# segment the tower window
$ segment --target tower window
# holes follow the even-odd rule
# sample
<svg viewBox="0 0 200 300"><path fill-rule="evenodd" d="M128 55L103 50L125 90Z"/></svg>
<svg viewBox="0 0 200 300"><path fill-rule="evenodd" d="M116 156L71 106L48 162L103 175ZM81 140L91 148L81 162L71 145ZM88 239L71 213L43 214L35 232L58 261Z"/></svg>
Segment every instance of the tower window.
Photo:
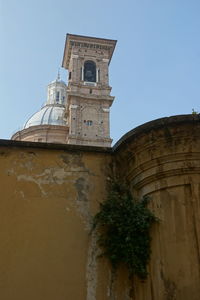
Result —
<svg viewBox="0 0 200 300"><path fill-rule="evenodd" d="M89 126L92 126L93 122L92 120L87 120L86 122L84 120L84 124L85 122L88 127Z"/></svg>
<svg viewBox="0 0 200 300"><path fill-rule="evenodd" d="M71 72L69 72L69 78L67 79L71 80Z"/></svg>
<svg viewBox="0 0 200 300"><path fill-rule="evenodd" d="M84 81L91 82L96 82L96 66L94 62L92 61L86 61L84 65Z"/></svg>
<svg viewBox="0 0 200 300"><path fill-rule="evenodd" d="M56 94L56 102L59 102L59 91L57 91Z"/></svg>

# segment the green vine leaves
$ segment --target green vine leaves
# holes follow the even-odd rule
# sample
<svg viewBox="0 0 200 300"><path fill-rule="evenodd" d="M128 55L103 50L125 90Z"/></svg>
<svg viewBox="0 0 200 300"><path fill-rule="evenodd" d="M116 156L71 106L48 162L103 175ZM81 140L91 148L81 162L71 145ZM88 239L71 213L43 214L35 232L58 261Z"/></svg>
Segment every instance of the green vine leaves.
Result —
<svg viewBox="0 0 200 300"><path fill-rule="evenodd" d="M151 225L158 220L155 216L149 209L147 205L150 200L146 197L139 201L134 200L129 190L123 185L116 182L112 182L109 194L107 200L100 204L100 211L93 217L93 229L97 228L98 238L98 244L103 250L102 255L108 258L108 259L115 270L120 264L126 265L128 269L130 278L135 275L142 279L146 279L148 274L147 271L147 265L149 261L151 252L150 245L151 240L150 233Z"/></svg>

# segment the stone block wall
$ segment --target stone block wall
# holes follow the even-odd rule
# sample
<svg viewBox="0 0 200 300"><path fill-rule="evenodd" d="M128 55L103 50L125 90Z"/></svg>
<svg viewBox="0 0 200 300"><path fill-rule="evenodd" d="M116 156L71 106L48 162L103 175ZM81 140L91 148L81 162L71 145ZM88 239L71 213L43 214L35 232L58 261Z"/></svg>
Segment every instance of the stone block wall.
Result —
<svg viewBox="0 0 200 300"><path fill-rule="evenodd" d="M152 251L151 260L149 266L149 276L147 282L141 282L137 280L134 285L134 291L135 299L140 300L168 300L172 299L185 300L196 300L200 298L200 224L200 119L199 115L189 115L185 116L178 116L156 120L143 125L128 133L117 145L115 150L116 160L116 168L119 178L126 181L131 188L134 196L138 199L147 194L151 198L150 207L160 219L159 223L155 225L152 230Z"/></svg>

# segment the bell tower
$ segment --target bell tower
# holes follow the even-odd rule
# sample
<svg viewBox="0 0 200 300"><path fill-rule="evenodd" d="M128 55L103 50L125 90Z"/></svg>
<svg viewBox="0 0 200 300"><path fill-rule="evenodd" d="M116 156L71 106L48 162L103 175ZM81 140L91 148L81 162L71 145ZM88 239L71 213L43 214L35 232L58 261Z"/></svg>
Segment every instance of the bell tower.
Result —
<svg viewBox="0 0 200 300"><path fill-rule="evenodd" d="M117 41L113 40L68 34L67 34L62 65L62 66L68 70L67 108L66 113L68 120L69 129L68 144L88 145L106 147L110 147L112 141L110 137L109 113L114 97L110 95L111 89L109 85L109 66L115 47Z"/></svg>

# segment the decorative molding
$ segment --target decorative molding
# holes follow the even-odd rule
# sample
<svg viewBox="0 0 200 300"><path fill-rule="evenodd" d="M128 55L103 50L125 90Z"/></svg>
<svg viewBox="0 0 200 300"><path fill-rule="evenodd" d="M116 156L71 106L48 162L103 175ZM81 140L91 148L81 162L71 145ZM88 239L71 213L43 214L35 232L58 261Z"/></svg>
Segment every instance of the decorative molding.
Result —
<svg viewBox="0 0 200 300"><path fill-rule="evenodd" d="M176 176L178 177L193 174L199 174L200 172L200 167L192 168L191 169L185 168L184 167L182 168L169 170L161 172L158 172L147 177L146 177L142 180L140 180L137 182L134 180L131 181L132 186L137 190L139 190L144 187L150 184L154 183L158 184L159 180L166 179L170 177L172 178L172 177Z"/></svg>
<svg viewBox="0 0 200 300"><path fill-rule="evenodd" d="M85 36L82 36L67 34L65 45L64 53L63 57L62 66L67 69L69 68L69 63L71 56L72 50L74 47L86 49L97 50L97 49L101 51L103 50L107 51L106 56L108 56L108 62L109 64L117 42L118 41L114 40L97 38ZM105 57L105 52L104 55Z"/></svg>
<svg viewBox="0 0 200 300"><path fill-rule="evenodd" d="M91 86L97 86L97 83L96 82L92 82L84 81L84 85Z"/></svg>
<svg viewBox="0 0 200 300"><path fill-rule="evenodd" d="M71 104L70 107L70 109L77 109L78 107L78 105L75 105Z"/></svg>
<svg viewBox="0 0 200 300"><path fill-rule="evenodd" d="M90 48L104 50L109 50L113 47L112 46L108 46L95 43L88 43L79 41L79 42L74 41L70 41L70 45L71 47L73 46L77 46L83 48Z"/></svg>
<svg viewBox="0 0 200 300"><path fill-rule="evenodd" d="M198 162L200 167L200 153L196 153L192 152L194 153L181 153L169 154L167 155L149 159L150 160L143 162L145 163L140 164L133 168L129 168L129 170L127 173L127 177L130 181L137 177L141 179L141 176L152 172L153 169L156 174L156 168L164 169L165 168L166 170L166 166L169 166L172 164L176 165L176 166L181 164L181 168L189 167L189 168L193 167L197 165L197 161ZM132 159L135 160L135 152L132 156ZM126 158L126 161L128 161L128 158ZM169 167L168 168L169 171Z"/></svg>

